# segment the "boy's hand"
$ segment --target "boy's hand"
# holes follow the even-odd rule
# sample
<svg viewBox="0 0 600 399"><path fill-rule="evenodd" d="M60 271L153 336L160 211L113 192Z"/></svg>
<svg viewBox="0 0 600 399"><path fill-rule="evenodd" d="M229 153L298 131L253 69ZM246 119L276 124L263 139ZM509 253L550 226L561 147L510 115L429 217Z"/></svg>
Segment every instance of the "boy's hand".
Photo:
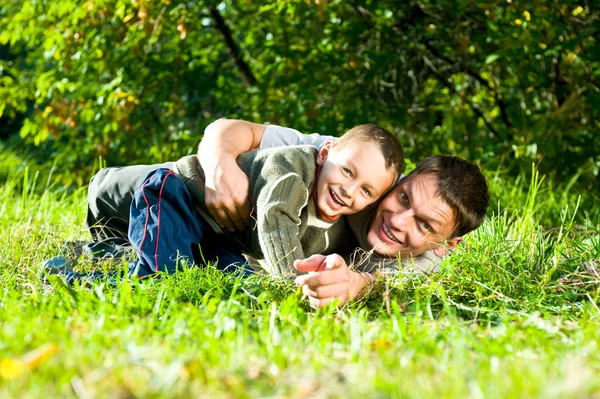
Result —
<svg viewBox="0 0 600 399"><path fill-rule="evenodd" d="M338 307L350 300L355 299L367 285L373 281L373 277L367 273L362 273L349 270L343 258L336 254L326 256L322 255L315 255L303 260L295 260L294 265L298 271L310 273L296 277L295 282L298 286L302 286L303 294L308 297L312 306L317 307L326 307L331 301L339 300Z"/></svg>
<svg viewBox="0 0 600 399"><path fill-rule="evenodd" d="M206 175L205 190L205 203L210 213L220 225L230 231L241 230L245 228L249 223L251 208L248 198L249 182L248 176L240 169L236 162L235 158L231 159L226 158L219 161L216 165L214 175L210 176Z"/></svg>

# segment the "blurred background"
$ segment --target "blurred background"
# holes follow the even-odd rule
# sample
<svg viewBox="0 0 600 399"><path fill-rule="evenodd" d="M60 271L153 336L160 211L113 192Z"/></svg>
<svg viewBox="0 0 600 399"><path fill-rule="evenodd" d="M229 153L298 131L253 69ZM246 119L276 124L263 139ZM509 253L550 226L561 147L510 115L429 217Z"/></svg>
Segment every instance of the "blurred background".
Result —
<svg viewBox="0 0 600 399"><path fill-rule="evenodd" d="M510 177L530 174L533 166L560 184L570 182L580 190L596 193L600 166L600 42L600 10L597 1L546 0L533 2L444 0L398 1L282 0L196 1L158 0L2 0L0 7L0 143L5 151L25 151L41 165L53 165L64 184L85 184L101 156L109 166L171 160L194 151L207 124L222 116L278 124L304 131L338 135L357 124L377 123L393 131L403 143L408 158L415 164L429 154L445 153L463 156Z"/></svg>

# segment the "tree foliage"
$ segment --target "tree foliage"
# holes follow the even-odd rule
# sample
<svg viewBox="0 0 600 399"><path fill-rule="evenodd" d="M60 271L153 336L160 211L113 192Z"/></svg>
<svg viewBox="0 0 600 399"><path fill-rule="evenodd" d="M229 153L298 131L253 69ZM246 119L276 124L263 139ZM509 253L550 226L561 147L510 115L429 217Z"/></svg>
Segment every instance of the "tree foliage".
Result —
<svg viewBox="0 0 600 399"><path fill-rule="evenodd" d="M541 162L540 170L569 176L584 169L597 181L600 147L600 92L597 81L600 76L599 11L595 1L549 0L531 3L502 0L477 1L305 0L234 1L118 0L5 0L0 9L0 44L9 45L12 56L0 61L0 114L10 118L27 111L20 133L23 139L34 144L50 142L55 149L69 154L69 166L75 168L103 155L112 164L171 159L191 150L200 138L204 127L216 118L225 116L286 125L305 131L339 134L356 124L374 122L397 132L411 158L417 161L429 153L452 153L488 163L504 162L530 169L531 162Z"/></svg>

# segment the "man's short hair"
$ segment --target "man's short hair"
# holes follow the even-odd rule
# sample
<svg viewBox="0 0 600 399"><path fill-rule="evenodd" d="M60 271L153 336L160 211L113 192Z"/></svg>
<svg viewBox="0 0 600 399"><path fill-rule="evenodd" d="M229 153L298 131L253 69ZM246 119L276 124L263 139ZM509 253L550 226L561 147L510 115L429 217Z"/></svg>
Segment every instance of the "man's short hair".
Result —
<svg viewBox="0 0 600 399"><path fill-rule="evenodd" d="M476 229L483 223L489 203L489 194L487 182L480 169L477 165L458 157L443 155L437 155L426 158L412 171L407 175L406 179L410 179L420 175L425 175L429 174L435 176L438 186L438 192L441 197L454 211L454 230L450 238L462 236Z"/></svg>
<svg viewBox="0 0 600 399"><path fill-rule="evenodd" d="M397 139L387 130L375 124L365 124L356 126L351 129L334 142L333 146L337 151L351 144L369 142L375 144L383 155L386 168L394 172L397 178L401 176L404 169L404 163L403 148Z"/></svg>

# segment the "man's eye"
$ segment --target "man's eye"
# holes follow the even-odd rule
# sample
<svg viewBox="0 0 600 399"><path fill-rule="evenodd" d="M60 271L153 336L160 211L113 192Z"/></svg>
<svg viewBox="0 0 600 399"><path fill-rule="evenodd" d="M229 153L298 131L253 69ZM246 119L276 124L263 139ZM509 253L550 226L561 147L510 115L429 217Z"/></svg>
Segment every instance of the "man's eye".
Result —
<svg viewBox="0 0 600 399"><path fill-rule="evenodd" d="M431 232L431 226L427 224L429 223L423 222L422 225L423 229L428 232Z"/></svg>
<svg viewBox="0 0 600 399"><path fill-rule="evenodd" d="M401 199L406 203L408 203L408 195L407 197L406 193L402 192L401 195Z"/></svg>

